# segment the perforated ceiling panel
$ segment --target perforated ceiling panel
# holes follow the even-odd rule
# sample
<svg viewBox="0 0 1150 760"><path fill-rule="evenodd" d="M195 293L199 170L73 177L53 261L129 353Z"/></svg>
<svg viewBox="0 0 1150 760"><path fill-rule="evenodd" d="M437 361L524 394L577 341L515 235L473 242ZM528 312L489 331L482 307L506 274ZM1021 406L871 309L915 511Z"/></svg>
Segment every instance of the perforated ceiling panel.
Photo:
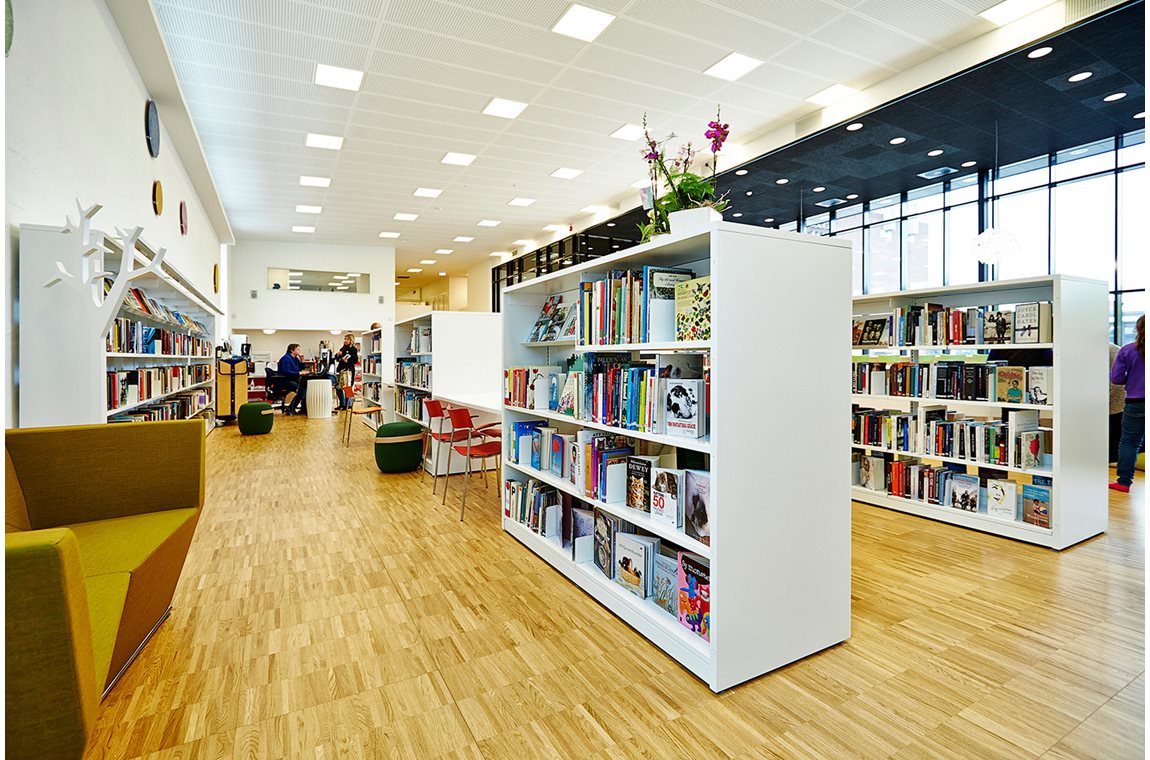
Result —
<svg viewBox="0 0 1150 760"><path fill-rule="evenodd" d="M646 172L636 143L612 139L609 133L648 114L658 137L672 130L703 142L702 132L715 104L721 102L737 143L814 112L805 98L837 82L861 89L989 29L976 15L994 0L949 0L944 3L903 3L892 0L587 0L583 3L618 17L593 44L549 31L570 5L566 0L152 0L224 205L238 238L300 240L288 230L296 223L316 226L310 240L352 244L377 244L380 230L399 231L397 264L401 270L440 246L458 249L434 268L460 274L496 250L514 250L513 240L542 238L545 224L584 223L583 208L616 196ZM701 73L732 51L761 58L766 63L734 84ZM359 93L315 85L312 80L318 62L367 72ZM493 96L529 104L514 122L480 113ZM345 137L339 152L303 146L306 132ZM439 160L449 150L478 156L470 167L442 165ZM331 177L330 188L300 187L297 179L303 174ZM323 213L302 218L293 211L297 204L323 205ZM411 197L416 186L443 189L437 199ZM560 166L583 170L571 181L549 176ZM397 210L420 214L416 222L395 222ZM513 197L535 198L530 207L507 206ZM501 220L496 228L475 227L482 218ZM471 245L451 243L460 234L477 238Z"/></svg>

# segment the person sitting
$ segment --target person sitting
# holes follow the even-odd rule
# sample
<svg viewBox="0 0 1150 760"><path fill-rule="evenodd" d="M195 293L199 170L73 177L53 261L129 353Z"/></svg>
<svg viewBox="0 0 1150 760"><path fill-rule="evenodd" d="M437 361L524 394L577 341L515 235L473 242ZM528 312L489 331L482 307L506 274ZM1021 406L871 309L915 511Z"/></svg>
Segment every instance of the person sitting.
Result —
<svg viewBox="0 0 1150 760"><path fill-rule="evenodd" d="M284 402L283 410L286 415L297 414L307 411L304 405L306 399L302 379L306 371L301 360L302 352L299 344L292 343L288 345L285 353L277 364L278 372L283 376L282 385L288 389Z"/></svg>

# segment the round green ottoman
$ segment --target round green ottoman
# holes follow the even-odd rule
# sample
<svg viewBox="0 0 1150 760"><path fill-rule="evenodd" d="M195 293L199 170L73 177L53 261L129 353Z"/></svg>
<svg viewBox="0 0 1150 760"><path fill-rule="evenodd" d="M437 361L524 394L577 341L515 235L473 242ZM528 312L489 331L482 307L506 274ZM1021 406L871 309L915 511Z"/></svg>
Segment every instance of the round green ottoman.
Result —
<svg viewBox="0 0 1150 760"><path fill-rule="evenodd" d="M423 428L415 422L402 421L380 425L376 432L375 447L375 460L380 471L386 473L410 472L418 469L421 465L423 446Z"/></svg>
<svg viewBox="0 0 1150 760"><path fill-rule="evenodd" d="M271 432L274 420L274 411L271 405L265 402L247 402L240 407L237 417L239 429L242 435L263 435Z"/></svg>

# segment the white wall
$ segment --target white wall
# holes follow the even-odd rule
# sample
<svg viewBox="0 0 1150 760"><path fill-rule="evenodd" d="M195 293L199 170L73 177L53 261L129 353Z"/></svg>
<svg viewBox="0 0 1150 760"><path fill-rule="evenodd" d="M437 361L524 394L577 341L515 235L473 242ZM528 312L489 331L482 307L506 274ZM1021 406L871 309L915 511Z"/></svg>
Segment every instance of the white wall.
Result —
<svg viewBox="0 0 1150 760"><path fill-rule="evenodd" d="M12 0L15 28L12 49L5 63L6 93L6 258L5 295L9 306L5 314L8 425L14 425L17 406L14 374L17 365L18 295L17 290L18 224L64 225L66 215L76 216L76 202L104 205L94 221L94 227L113 233L116 227L143 227L142 238L150 244L168 248L167 261L189 279L200 291L214 299L211 270L219 260L220 242L166 133L162 128L160 157L153 159L147 151L144 132L144 109L148 94L103 0L68 0L62 3L37 0ZM151 185L158 178L164 186L164 214L156 218L151 207ZM189 235L179 234L178 207L181 199L188 204ZM161 128L164 120L164 104L158 102Z"/></svg>
<svg viewBox="0 0 1150 760"><path fill-rule="evenodd" d="M358 335L374 322L384 323L394 319L394 248L385 246L355 246L240 240L229 252L229 313L232 331L252 333L265 328L281 330L346 330ZM371 294L267 290L267 271L268 267L333 271L358 272L370 275ZM253 289L258 297L251 299Z"/></svg>
<svg viewBox="0 0 1150 760"><path fill-rule="evenodd" d="M467 276L467 300L466 311L492 312L491 285L491 270L496 262L492 259L491 261L484 261L469 270Z"/></svg>
<svg viewBox="0 0 1150 760"><path fill-rule="evenodd" d="M288 344L297 343L302 347L304 358L312 358L317 355L320 342L325 341L335 349L343 345L343 334L332 336L328 330L317 331L277 330L273 335L267 335L258 329L245 333L252 346L251 353L253 357L263 354L269 355L271 361L277 361L285 352ZM357 344L361 341L359 331L354 331L353 335ZM256 370L262 374L262 365ZM232 348L238 351L239 345Z"/></svg>

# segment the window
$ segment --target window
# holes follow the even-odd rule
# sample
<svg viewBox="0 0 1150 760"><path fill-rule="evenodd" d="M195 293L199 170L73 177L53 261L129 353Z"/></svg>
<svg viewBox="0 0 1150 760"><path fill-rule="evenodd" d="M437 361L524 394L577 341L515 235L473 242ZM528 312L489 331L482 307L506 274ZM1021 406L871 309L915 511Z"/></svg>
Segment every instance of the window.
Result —
<svg viewBox="0 0 1150 760"><path fill-rule="evenodd" d="M1055 156L1053 178L1055 182L1114 169L1115 165L1114 139L1108 139L1062 151Z"/></svg>
<svg viewBox="0 0 1150 760"><path fill-rule="evenodd" d="M901 290L900 221L896 220L870 226L867 230L865 257L868 276L867 293L883 293Z"/></svg>
<svg viewBox="0 0 1150 760"><path fill-rule="evenodd" d="M1150 259L1146 252L1145 229L1145 214L1150 206L1147 192L1145 167L1123 171L1118 174L1118 279L1119 289L1143 289L1148 286L1147 277Z"/></svg>
<svg viewBox="0 0 1150 760"><path fill-rule="evenodd" d="M1001 168L993 188L993 192L998 195L1015 192L1021 190L1049 184L1049 160L1047 155L1015 163Z"/></svg>
<svg viewBox="0 0 1150 760"><path fill-rule="evenodd" d="M1146 291L1136 291L1118 294L1118 312L1121 316L1121 328L1115 342L1121 345L1134 341L1136 336L1135 327L1137 319L1145 314L1147 302Z"/></svg>
<svg viewBox="0 0 1150 760"><path fill-rule="evenodd" d="M1098 176L1057 185L1053 189L1052 221L1053 225L1053 269L1054 273L1074 275L1106 281L1110 290L1115 287L1115 179L1113 174L1107 173Z"/></svg>
<svg viewBox="0 0 1150 760"><path fill-rule="evenodd" d="M851 230L835 234L834 237L849 240L852 245L852 295L863 295L863 233L861 229L856 228Z"/></svg>
<svg viewBox="0 0 1150 760"><path fill-rule="evenodd" d="M1049 188L1043 188L1008 195L997 200L997 212L996 227L1012 236L1017 247L998 264L997 279L1011 279L1049 274L1048 242L1049 238Z"/></svg>
<svg viewBox="0 0 1150 760"><path fill-rule="evenodd" d="M912 214L939 209L943 206L943 182L907 192L906 213Z"/></svg>
<svg viewBox="0 0 1150 760"><path fill-rule="evenodd" d="M944 224L942 211L916 215L904 220L902 225L903 241L904 282L907 289L938 287L943 285ZM941 202L941 191L937 195Z"/></svg>
<svg viewBox="0 0 1150 760"><path fill-rule="evenodd" d="M978 174L970 174L950 181L946 196L946 205L951 206L968 202L977 201L979 195Z"/></svg>
<svg viewBox="0 0 1150 760"><path fill-rule="evenodd" d="M947 285L956 285L977 282L979 277L979 263L975 254L975 240L978 234L978 206L974 202L948 209L946 221L946 253Z"/></svg>

